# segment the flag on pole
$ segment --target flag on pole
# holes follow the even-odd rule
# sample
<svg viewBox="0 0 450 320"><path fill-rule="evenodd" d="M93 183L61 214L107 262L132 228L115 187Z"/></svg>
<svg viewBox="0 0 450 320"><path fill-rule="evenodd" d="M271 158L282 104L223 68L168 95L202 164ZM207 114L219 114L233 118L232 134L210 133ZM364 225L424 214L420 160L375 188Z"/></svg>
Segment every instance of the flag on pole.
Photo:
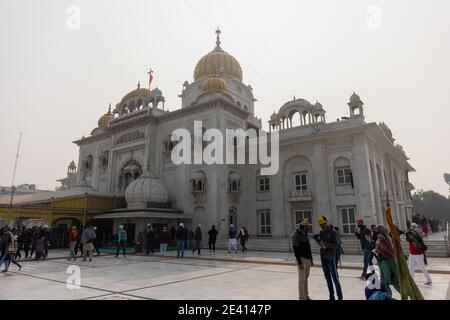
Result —
<svg viewBox="0 0 450 320"><path fill-rule="evenodd" d="M148 71L149 77L149 91L151 88L151 83L153 79L153 71L150 67L149 73Z"/></svg>
<svg viewBox="0 0 450 320"><path fill-rule="evenodd" d="M394 249L400 288L401 300L407 300L408 298L412 300L425 300L421 292L414 281L409 271L404 253L401 244L400 238L397 227L394 225L391 213L390 205L388 199L387 203L386 216L386 220L392 237Z"/></svg>

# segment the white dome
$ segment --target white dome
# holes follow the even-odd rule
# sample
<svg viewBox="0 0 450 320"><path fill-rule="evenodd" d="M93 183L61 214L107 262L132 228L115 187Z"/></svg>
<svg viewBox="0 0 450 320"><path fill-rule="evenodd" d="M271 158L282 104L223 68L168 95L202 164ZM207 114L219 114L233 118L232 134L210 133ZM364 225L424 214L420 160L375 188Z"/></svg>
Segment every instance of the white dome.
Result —
<svg viewBox="0 0 450 320"><path fill-rule="evenodd" d="M164 186L161 181L148 170L144 174L130 184L127 188L125 193L125 197L127 204L128 208L143 208L147 207L147 203L167 203L169 198L167 189Z"/></svg>

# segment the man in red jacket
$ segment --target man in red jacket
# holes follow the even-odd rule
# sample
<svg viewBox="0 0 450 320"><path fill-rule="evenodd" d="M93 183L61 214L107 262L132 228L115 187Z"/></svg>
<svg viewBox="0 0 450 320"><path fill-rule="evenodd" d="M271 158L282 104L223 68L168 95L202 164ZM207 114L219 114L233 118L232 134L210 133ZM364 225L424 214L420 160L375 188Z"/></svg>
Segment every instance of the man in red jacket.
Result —
<svg viewBox="0 0 450 320"><path fill-rule="evenodd" d="M409 248L410 254L408 260L408 267L411 275L414 280L414 275L416 266L420 268L426 279L425 285L431 285L432 281L430 276L425 266L424 259L424 251L426 250L426 246L424 245L423 240L421 233L420 228L416 223L411 223L411 230L406 232L406 238L409 243Z"/></svg>
<svg viewBox="0 0 450 320"><path fill-rule="evenodd" d="M76 226L72 226L71 230L69 234L69 241L70 251L68 261L71 261L73 257L74 262L76 260L75 247L77 242L78 236L79 235L78 230Z"/></svg>

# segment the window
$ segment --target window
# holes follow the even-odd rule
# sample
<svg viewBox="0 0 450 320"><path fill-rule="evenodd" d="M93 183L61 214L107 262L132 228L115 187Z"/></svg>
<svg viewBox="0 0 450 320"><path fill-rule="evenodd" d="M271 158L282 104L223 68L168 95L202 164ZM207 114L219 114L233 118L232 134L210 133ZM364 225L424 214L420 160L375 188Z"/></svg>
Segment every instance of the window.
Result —
<svg viewBox="0 0 450 320"><path fill-rule="evenodd" d="M237 217L236 208L232 207L230 208L229 209L229 225L232 224L237 228Z"/></svg>
<svg viewBox="0 0 450 320"><path fill-rule="evenodd" d="M238 192L240 188L239 189L240 185L240 181L236 179L229 179L229 191L232 192Z"/></svg>
<svg viewBox="0 0 450 320"><path fill-rule="evenodd" d="M205 185L203 180L192 179L192 189L194 192L197 191L204 191L205 189Z"/></svg>
<svg viewBox="0 0 450 320"><path fill-rule="evenodd" d="M355 232L356 226L356 220L355 207L347 207L343 208L340 208L342 223L342 228L343 234L352 234Z"/></svg>
<svg viewBox="0 0 450 320"><path fill-rule="evenodd" d="M352 172L349 166L344 168L337 168L336 170L337 184L339 185L352 184L353 186L353 181Z"/></svg>
<svg viewBox="0 0 450 320"><path fill-rule="evenodd" d="M297 223L302 219L303 219L307 218L310 224L312 224L312 211L310 210L297 210L299 211L295 211L295 223Z"/></svg>
<svg viewBox="0 0 450 320"><path fill-rule="evenodd" d="M259 178L258 179L258 192L263 192L270 191L270 181L268 177L261 177Z"/></svg>
<svg viewBox="0 0 450 320"><path fill-rule="evenodd" d="M298 173L294 174L294 178L295 190L299 191L303 191L308 190L307 181L307 177L306 172L300 172L302 173Z"/></svg>
<svg viewBox="0 0 450 320"><path fill-rule="evenodd" d="M270 215L270 211L261 211L257 214L259 214L259 227L260 235L269 235L271 234Z"/></svg>

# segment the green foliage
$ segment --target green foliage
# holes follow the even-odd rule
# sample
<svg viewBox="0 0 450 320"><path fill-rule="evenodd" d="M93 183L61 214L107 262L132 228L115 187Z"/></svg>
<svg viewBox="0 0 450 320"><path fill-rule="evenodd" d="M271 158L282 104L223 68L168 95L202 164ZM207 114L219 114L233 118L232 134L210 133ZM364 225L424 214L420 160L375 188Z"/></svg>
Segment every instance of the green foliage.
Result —
<svg viewBox="0 0 450 320"><path fill-rule="evenodd" d="M428 218L432 217L436 219L441 219L450 220L450 198L447 198L444 196L431 190L429 191L418 190L412 197L412 201L414 209L414 213L419 213L423 215Z"/></svg>

